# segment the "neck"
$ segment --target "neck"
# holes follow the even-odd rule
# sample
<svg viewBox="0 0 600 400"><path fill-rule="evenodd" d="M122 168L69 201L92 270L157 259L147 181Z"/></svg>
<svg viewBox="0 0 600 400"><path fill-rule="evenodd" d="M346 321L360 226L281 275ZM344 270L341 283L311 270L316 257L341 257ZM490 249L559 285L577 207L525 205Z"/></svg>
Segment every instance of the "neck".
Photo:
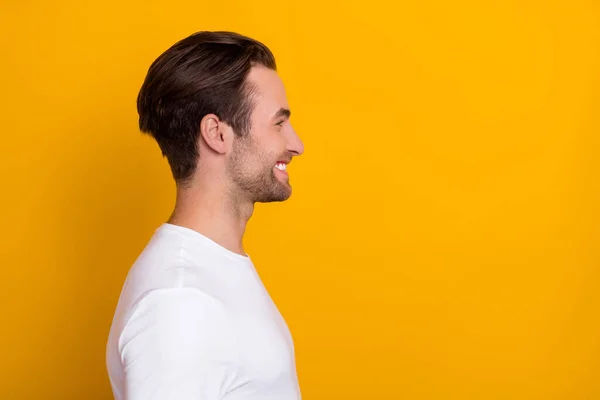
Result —
<svg viewBox="0 0 600 400"><path fill-rule="evenodd" d="M254 204L249 201L243 201L225 190L217 190L207 185L203 187L196 187L185 189L177 188L177 198L175 208L167 223L182 226L197 231L225 248L241 255L246 255L243 245L243 239L247 224L254 210Z"/></svg>

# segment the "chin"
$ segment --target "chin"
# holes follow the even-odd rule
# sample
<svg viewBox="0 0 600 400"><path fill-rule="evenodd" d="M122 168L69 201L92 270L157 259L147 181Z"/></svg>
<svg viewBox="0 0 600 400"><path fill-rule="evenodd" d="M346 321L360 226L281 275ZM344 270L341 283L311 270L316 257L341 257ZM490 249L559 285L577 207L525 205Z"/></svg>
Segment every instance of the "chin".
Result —
<svg viewBox="0 0 600 400"><path fill-rule="evenodd" d="M287 201L291 196L292 192L291 187L288 187L286 191L280 191L268 193L264 193L258 196L256 202L262 203L281 202Z"/></svg>
<svg viewBox="0 0 600 400"><path fill-rule="evenodd" d="M291 196L292 194L292 190L291 186L287 185L286 186L286 191L283 195L283 192L282 195L278 201L284 201L288 200Z"/></svg>
<svg viewBox="0 0 600 400"><path fill-rule="evenodd" d="M291 194L284 196L274 196L265 200L266 201L260 201L264 203L279 202L284 202L288 200L291 196Z"/></svg>

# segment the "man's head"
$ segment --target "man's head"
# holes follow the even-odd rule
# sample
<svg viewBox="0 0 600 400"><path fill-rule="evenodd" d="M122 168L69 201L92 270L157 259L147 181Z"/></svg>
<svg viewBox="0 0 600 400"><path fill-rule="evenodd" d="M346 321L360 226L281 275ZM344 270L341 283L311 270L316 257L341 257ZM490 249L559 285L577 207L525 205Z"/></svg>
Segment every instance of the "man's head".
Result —
<svg viewBox="0 0 600 400"><path fill-rule="evenodd" d="M290 113L283 85L277 73L274 56L266 46L256 40L231 32L198 32L178 42L156 59L150 68L138 96L138 108L140 129L154 137L169 163L175 181L182 187L191 187L198 173L209 173L222 183L224 179L230 194L240 199L256 202L282 201L290 197L291 191L285 167L277 163L286 163L303 152L303 145L288 121Z"/></svg>

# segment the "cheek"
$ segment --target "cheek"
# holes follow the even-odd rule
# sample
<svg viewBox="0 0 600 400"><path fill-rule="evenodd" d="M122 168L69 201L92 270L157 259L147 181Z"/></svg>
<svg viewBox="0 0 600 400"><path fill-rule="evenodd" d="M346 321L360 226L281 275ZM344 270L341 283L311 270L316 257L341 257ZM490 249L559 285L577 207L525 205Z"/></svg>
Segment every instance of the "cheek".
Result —
<svg viewBox="0 0 600 400"><path fill-rule="evenodd" d="M269 151L277 157L281 156L285 151L287 147L287 140L286 138L290 136L289 131L289 127L284 126L273 134L270 139L269 144Z"/></svg>
<svg viewBox="0 0 600 400"><path fill-rule="evenodd" d="M285 152L286 147L285 140L281 132L274 132L261 137L257 137L252 141L244 144L237 148L237 158L236 162L238 170L251 174L262 174L266 171L270 171L275 167L275 163L280 159Z"/></svg>
<svg viewBox="0 0 600 400"><path fill-rule="evenodd" d="M263 148L256 146L254 146L246 149L244 154L241 158L241 168L249 173L260 174L264 173L265 170L269 170L274 166L276 161L272 161L275 155L267 151Z"/></svg>

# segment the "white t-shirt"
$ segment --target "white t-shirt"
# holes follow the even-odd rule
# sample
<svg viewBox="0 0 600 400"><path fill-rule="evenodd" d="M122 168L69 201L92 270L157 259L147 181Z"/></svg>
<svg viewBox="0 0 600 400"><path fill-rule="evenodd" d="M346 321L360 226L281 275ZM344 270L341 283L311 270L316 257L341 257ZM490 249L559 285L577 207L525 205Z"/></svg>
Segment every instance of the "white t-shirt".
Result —
<svg viewBox="0 0 600 400"><path fill-rule="evenodd" d="M264 286L249 257L232 252L197 232L180 226L165 223L158 228L130 270L123 286L111 327L106 350L106 363L115 400L301 400L296 370L293 340L285 322Z"/></svg>

